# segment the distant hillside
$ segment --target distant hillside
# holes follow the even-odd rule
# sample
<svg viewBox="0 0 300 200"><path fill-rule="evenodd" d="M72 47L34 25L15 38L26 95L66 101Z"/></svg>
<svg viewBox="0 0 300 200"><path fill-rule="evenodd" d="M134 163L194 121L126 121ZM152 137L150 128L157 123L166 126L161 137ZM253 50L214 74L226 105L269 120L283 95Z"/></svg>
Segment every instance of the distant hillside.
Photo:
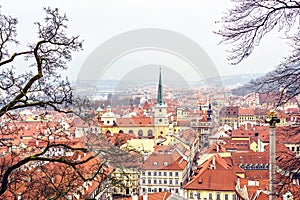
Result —
<svg viewBox="0 0 300 200"><path fill-rule="evenodd" d="M91 88L95 88L97 84L97 90L111 91L118 90L125 90L129 88L144 86L148 84L152 84L156 85L158 81L156 76L151 77L149 76L146 78L141 78L137 76L134 76L135 78L125 76L122 80L110 80L92 81L88 81L80 83L81 87L86 88L84 89ZM223 86L227 87L236 88L242 88L242 86L246 85L250 80L255 79L264 75L263 73L258 73L254 74L245 74L231 75L221 76ZM220 79L216 78L210 78L205 81L203 80L189 82L171 73L172 76L166 76L163 81L165 85L178 88L187 88L191 86L201 86L207 83L213 83ZM238 95L243 95L243 91L241 91L242 93ZM168 78L172 77L173 79ZM73 84L76 85L76 83Z"/></svg>
<svg viewBox="0 0 300 200"><path fill-rule="evenodd" d="M221 77L223 82L224 86L242 86L247 83L251 80L255 79L264 75L266 75L263 73L257 73L253 74L245 74L231 75L223 76Z"/></svg>

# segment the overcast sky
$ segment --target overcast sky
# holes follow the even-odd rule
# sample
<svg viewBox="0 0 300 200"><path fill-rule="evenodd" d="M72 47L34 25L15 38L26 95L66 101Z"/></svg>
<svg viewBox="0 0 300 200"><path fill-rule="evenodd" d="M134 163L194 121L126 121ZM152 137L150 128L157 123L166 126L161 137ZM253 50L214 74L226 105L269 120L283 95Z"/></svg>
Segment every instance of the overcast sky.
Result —
<svg viewBox="0 0 300 200"><path fill-rule="evenodd" d="M129 31L144 28L155 28L171 30L186 36L202 47L211 59L221 75L245 73L262 73L272 70L288 52L288 48L284 40L279 39L275 32L265 37L261 44L248 59L236 66L230 66L226 58L226 50L229 46L221 45L217 45L221 38L212 32L223 25L216 23L231 5L227 0L192 0L188 1L182 0L104 0L68 1L64 0L56 1L55 0L47 1L25 0L27 1L8 0L10 1L1 1L1 13L11 15L18 18L19 22L18 27L18 40L30 42L35 38L36 29L33 22L40 21L44 15L42 8L49 6L53 8L57 7L67 14L69 21L69 27L68 31L73 35L80 35L84 42L84 51L74 54L73 60L69 65L69 74L72 80L76 78L81 67L89 55L100 45L114 36ZM124 63L130 64L130 59L134 59L134 55L128 55L128 57L123 57ZM147 56L154 60L156 56ZM111 76L107 76L111 78L118 78Z"/></svg>

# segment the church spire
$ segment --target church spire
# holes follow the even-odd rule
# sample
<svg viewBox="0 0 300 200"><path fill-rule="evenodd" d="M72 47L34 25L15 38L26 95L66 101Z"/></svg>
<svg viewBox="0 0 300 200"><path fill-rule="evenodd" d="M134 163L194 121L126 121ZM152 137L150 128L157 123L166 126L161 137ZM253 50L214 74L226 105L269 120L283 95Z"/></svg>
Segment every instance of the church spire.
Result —
<svg viewBox="0 0 300 200"><path fill-rule="evenodd" d="M159 74L159 81L158 88L157 101L157 105L162 105L164 104L163 99L162 83L161 76L161 69L160 67Z"/></svg>

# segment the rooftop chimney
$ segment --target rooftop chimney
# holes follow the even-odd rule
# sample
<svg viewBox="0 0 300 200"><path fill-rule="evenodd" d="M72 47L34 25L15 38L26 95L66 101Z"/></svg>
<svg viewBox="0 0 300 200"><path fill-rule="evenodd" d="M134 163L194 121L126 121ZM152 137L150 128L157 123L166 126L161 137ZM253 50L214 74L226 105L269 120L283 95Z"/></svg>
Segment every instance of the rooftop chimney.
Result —
<svg viewBox="0 0 300 200"><path fill-rule="evenodd" d="M216 167L215 156L213 156L212 161L212 169L216 169Z"/></svg>

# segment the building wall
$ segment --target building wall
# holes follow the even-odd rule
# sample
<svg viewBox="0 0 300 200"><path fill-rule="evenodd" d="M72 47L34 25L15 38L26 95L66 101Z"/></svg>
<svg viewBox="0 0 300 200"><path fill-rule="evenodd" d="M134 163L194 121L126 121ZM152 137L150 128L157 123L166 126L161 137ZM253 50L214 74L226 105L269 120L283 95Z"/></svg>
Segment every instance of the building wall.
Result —
<svg viewBox="0 0 300 200"><path fill-rule="evenodd" d="M179 126L174 126L174 131L173 131L175 134L181 132L190 128L190 126L183 126L177 125Z"/></svg>
<svg viewBox="0 0 300 200"><path fill-rule="evenodd" d="M185 169L183 170L142 170L141 174L140 175L140 186L141 190L140 191L141 193L145 192L150 193L166 191L170 191L170 192L178 194L183 195L183 191L180 187L184 184L187 177L187 170Z"/></svg>
<svg viewBox="0 0 300 200"><path fill-rule="evenodd" d="M119 168L115 169L113 173L113 177L114 177L120 181L120 183L113 187L113 194L116 194L126 196L130 196L134 193L138 192L139 182L139 170L136 168L128 168L118 169Z"/></svg>
<svg viewBox="0 0 300 200"><path fill-rule="evenodd" d="M264 152L265 150L265 146L269 145L268 144L268 142L264 143L266 142L264 142L260 139L258 139L258 152Z"/></svg>
<svg viewBox="0 0 300 200"><path fill-rule="evenodd" d="M232 137L231 140L237 141L241 141L250 140L249 137Z"/></svg>
<svg viewBox="0 0 300 200"><path fill-rule="evenodd" d="M256 122L256 116L254 115L239 115L238 117L239 121L239 125L240 124L244 122Z"/></svg>
<svg viewBox="0 0 300 200"><path fill-rule="evenodd" d="M256 142L252 142L250 145L250 149L255 152L258 152L258 144Z"/></svg>
<svg viewBox="0 0 300 200"><path fill-rule="evenodd" d="M189 200L192 199L198 200L196 199L207 200L237 200L237 197L235 191L220 191L202 190L185 190L185 195L183 196Z"/></svg>

